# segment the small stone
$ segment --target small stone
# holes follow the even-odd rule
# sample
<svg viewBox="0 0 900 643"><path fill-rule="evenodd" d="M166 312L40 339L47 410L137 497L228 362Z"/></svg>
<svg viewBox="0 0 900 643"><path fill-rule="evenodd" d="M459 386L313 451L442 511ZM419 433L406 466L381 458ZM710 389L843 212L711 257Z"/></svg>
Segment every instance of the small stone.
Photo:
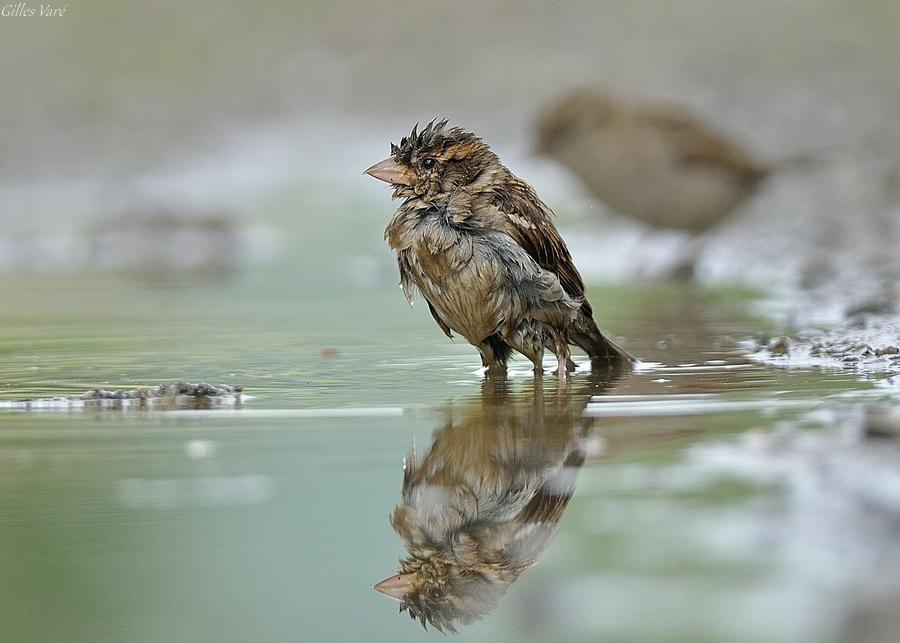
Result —
<svg viewBox="0 0 900 643"><path fill-rule="evenodd" d="M205 383L192 384L187 382L179 382L175 384L161 384L154 388L140 387L129 390L124 389L109 391L99 388L92 389L73 399L88 400L118 400L137 399L144 400L163 397L173 397L177 395L183 395L195 397L216 397L227 396L242 393L243 386L217 385Z"/></svg>
<svg viewBox="0 0 900 643"><path fill-rule="evenodd" d="M787 356L790 352L790 346L788 338L782 336L770 340L768 344L768 351L774 356Z"/></svg>
<svg viewBox="0 0 900 643"><path fill-rule="evenodd" d="M867 437L884 438L900 438L900 413L893 409L871 409L865 414L864 432Z"/></svg>

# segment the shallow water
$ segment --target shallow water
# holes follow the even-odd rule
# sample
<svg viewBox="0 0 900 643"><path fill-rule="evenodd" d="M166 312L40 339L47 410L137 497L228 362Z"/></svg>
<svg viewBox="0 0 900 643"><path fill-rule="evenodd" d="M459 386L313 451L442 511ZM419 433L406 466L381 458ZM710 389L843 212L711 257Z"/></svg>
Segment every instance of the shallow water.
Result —
<svg viewBox="0 0 900 643"><path fill-rule="evenodd" d="M769 161L821 150L824 162L811 172L780 175L707 241L698 267L703 283L749 284L771 295L766 315L783 326L841 320L848 311L896 295L897 169L900 3L808 2L583 3L563 11L541 2L450 4L284 3L267 11L245 2L168 2L133 9L128 3L81 3L63 20L0 20L7 86L0 103L17 124L0 132L5 163L0 181L0 564L0 640L437 640L370 586L396 572L406 551L388 518L402 499L403 463L411 448L434 469L426 483L512 460L506 473L521 484L554 480L556 512L531 544L536 561L476 607L484 618L459 628L458 640L775 640L900 640L900 482L896 439L866 437L874 412L897 406L897 383L838 369L778 368L752 361L740 338L770 328L747 293L630 284L672 258L680 238L648 232L594 204L562 169L530 157L533 117L545 102L578 85L677 100ZM441 114L477 131L553 206L578 266L589 279L626 283L589 290L599 321L645 361L636 372L598 379L580 371L562 392L552 374L537 382L519 361L505 383L482 381L473 348L445 339L421 305L411 312L396 288L393 261L381 238L390 191L360 174L413 124ZM130 388L182 380L242 385L248 395L189 409L186 404L79 404L58 400L94 388ZM515 493L498 514L515 516ZM22 398L46 399L25 409Z"/></svg>
<svg viewBox="0 0 900 643"><path fill-rule="evenodd" d="M890 404L878 388L850 373L777 369L749 362L736 339L759 328L741 294L657 287L641 290L591 289L602 325L623 337L645 363L636 372L600 380L579 372L564 392L551 374L538 383L519 362L506 383L483 382L471 347L444 339L421 308L411 312L394 286L377 284L328 288L279 267L238 280L151 282L109 277L25 278L0 285L4 306L0 332L0 510L0 619L5 639L178 640L421 640L424 632L370 585L393 573L404 551L387 518L400 497L404 457L413 445L423 458L441 432L470 440L461 465L475 467L505 433L526 425L532 452L553 459L539 437L558 430L586 456L576 475L575 492L559 518L557 536L481 621L459 627L462 640L655 639L842 638L895 586L860 592L879 565L894 569L900 559L895 537L900 501L887 493L875 515L853 509L857 491L840 485L818 496L815 472L833 465L821 453L851 456L866 443L845 433L858 424L861 405ZM16 399L76 395L95 386L125 388L181 379L244 385L249 398L205 411L57 406L26 412L7 403ZM889 469L865 468L874 488L896 489ZM796 435L823 440L804 479L808 447ZM435 447L432 458L439 468L448 456Z"/></svg>

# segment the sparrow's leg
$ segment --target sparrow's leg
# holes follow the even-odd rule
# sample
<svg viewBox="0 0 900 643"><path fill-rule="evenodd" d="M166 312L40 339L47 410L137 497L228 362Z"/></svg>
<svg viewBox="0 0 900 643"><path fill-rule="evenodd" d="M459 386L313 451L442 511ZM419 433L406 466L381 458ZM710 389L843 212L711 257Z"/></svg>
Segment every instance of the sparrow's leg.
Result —
<svg viewBox="0 0 900 643"><path fill-rule="evenodd" d="M540 374L544 371L542 364L544 352L544 346L543 329L538 322L531 321L522 323L511 333L504 338L510 347L525 355L533 363L533 369L536 374Z"/></svg>
<svg viewBox="0 0 900 643"><path fill-rule="evenodd" d="M556 373L559 378L566 378L569 374L569 365L571 361L569 349L565 336L558 333L554 339L554 352L557 358L558 366Z"/></svg>
<svg viewBox="0 0 900 643"><path fill-rule="evenodd" d="M486 368L490 371L494 370L505 369L505 365L501 364L494 358L492 354L486 355L484 351L479 347L480 354L482 366Z"/></svg>
<svg viewBox="0 0 900 643"><path fill-rule="evenodd" d="M520 352L528 358L533 363L533 370L535 374L543 374L543 368L542 364L544 351L542 346L536 350L528 350L532 347L526 345L521 348L515 347Z"/></svg>

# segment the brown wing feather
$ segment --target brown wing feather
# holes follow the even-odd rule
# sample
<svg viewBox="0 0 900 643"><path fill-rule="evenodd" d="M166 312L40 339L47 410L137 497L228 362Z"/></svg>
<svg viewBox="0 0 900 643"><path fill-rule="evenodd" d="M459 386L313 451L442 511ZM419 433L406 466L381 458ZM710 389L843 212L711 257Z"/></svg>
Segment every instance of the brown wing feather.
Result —
<svg viewBox="0 0 900 643"><path fill-rule="evenodd" d="M524 524L534 522L539 522L555 524L560 520L563 511L574 493L577 473L585 461L584 451L578 450L568 456L562 468L550 479L546 480L542 487L516 517L516 521Z"/></svg>
<svg viewBox="0 0 900 643"><path fill-rule="evenodd" d="M767 169L750 156L743 148L724 136L708 127L694 117L676 109L644 109L637 118L651 126L667 131L677 143L677 148L680 156L685 163L721 168L732 172L750 182L758 181L767 174Z"/></svg>
<svg viewBox="0 0 900 643"><path fill-rule="evenodd" d="M430 302L427 302L431 314L439 326L442 330L449 338L453 339L452 329L441 319L433 306Z"/></svg>
<svg viewBox="0 0 900 643"><path fill-rule="evenodd" d="M553 213L541 200L531 186L511 174L509 180L503 182L501 186L495 189L491 205L495 207L504 215L503 222L507 233L543 268L555 274L566 292L575 299L584 299L585 285L574 264L567 248L552 220ZM582 309L591 314L590 306L585 299Z"/></svg>
<svg viewBox="0 0 900 643"><path fill-rule="evenodd" d="M580 450L569 455L561 469L552 477L547 479L530 501L514 518L515 534L506 548L505 555L511 566L528 566L536 562L557 531L557 525L574 492L577 472L584 462L584 454Z"/></svg>

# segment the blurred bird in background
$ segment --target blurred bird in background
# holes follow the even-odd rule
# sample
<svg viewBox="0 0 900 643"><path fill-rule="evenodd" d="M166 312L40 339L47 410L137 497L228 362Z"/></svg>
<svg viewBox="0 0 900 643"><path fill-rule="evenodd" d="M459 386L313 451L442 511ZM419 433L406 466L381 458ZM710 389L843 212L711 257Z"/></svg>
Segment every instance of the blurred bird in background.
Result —
<svg viewBox="0 0 900 643"><path fill-rule="evenodd" d="M736 142L707 125L699 118L680 106L649 100L629 102L600 91L580 90L566 95L547 107L539 117L536 126L537 152L556 160L577 176L594 195L617 212L630 216L652 227L680 230L696 237L717 225L755 193L764 180L779 167L810 161L809 155L801 155L773 163L762 162ZM680 268L685 277L692 274L698 248L695 243L691 255Z"/></svg>
<svg viewBox="0 0 900 643"><path fill-rule="evenodd" d="M447 120L429 123L420 133L417 127L397 145L391 145L391 156L367 169L365 173L393 185L393 198L403 200L384 235L397 256L401 285L409 301L415 289L421 291L436 322L449 338L457 331L480 351L484 367L503 372L514 349L532 360L536 374L541 372L545 347L557 355L559 377L573 369L568 344L579 345L593 360L634 359L599 330L585 295L585 286L566 246L552 220L552 213L531 186L511 173L483 140L459 127L447 128Z"/></svg>
<svg viewBox="0 0 900 643"><path fill-rule="evenodd" d="M489 613L521 574L536 563L554 536L560 519L574 491L577 474L585 459L590 433L590 421L581 415L590 398L614 382L621 371L614 369L575 379L570 389L545 400L540 384L530 383L523 396L510 393L506 380L484 380L482 395L461 411L450 409L445 426L439 430L427 455L420 460L414 450L405 458L401 504L394 509L390 521L410 555L400 561L400 572L373 586L376 590L399 601L412 618L443 631L455 631L455 624L467 624Z"/></svg>

